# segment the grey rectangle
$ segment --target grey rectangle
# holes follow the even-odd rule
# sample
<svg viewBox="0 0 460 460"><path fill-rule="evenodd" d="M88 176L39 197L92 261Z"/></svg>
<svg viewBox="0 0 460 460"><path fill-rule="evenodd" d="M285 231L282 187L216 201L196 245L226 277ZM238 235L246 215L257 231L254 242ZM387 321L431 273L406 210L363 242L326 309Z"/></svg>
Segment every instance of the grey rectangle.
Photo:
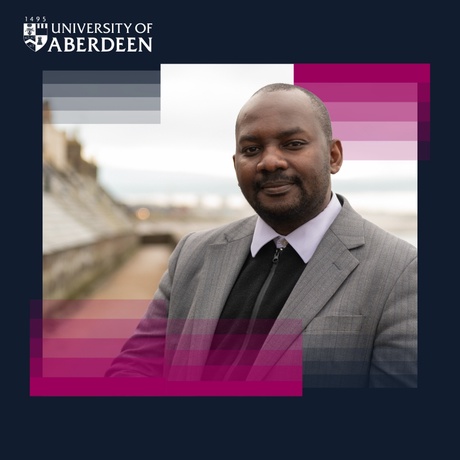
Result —
<svg viewBox="0 0 460 460"><path fill-rule="evenodd" d="M151 111L160 110L160 105L161 99L158 97L51 97L46 99L49 105L50 111L65 111L69 110L74 111L87 110L106 111L110 110L147 111Z"/></svg>
<svg viewBox="0 0 460 460"><path fill-rule="evenodd" d="M95 71L75 70L70 71L43 71L43 84L127 84L160 84L160 70L139 71L125 70L118 71L112 70Z"/></svg>
<svg viewBox="0 0 460 460"><path fill-rule="evenodd" d="M160 97L160 84L43 84L43 98L54 97Z"/></svg>
<svg viewBox="0 0 460 460"><path fill-rule="evenodd" d="M52 113L52 124L56 125L63 124L160 124L161 111L56 111Z"/></svg>

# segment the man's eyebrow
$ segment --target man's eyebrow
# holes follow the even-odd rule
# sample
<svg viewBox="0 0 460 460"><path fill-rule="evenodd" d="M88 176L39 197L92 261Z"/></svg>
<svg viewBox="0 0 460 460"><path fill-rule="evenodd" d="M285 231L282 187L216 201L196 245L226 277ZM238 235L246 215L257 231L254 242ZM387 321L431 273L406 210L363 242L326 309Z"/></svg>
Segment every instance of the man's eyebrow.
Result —
<svg viewBox="0 0 460 460"><path fill-rule="evenodd" d="M276 138L281 139L281 138L285 138L290 136L305 132L302 128L298 127L293 128L288 130L282 131L276 135ZM238 142L257 142L259 139L259 137L255 135L248 134L246 135L242 135L238 138Z"/></svg>
<svg viewBox="0 0 460 460"><path fill-rule="evenodd" d="M289 137L289 136L305 132L302 128L298 127L296 127L294 128L280 132L277 137L280 138Z"/></svg>
<svg viewBox="0 0 460 460"><path fill-rule="evenodd" d="M243 135L238 138L238 142L257 142L259 138L257 136L253 135Z"/></svg>

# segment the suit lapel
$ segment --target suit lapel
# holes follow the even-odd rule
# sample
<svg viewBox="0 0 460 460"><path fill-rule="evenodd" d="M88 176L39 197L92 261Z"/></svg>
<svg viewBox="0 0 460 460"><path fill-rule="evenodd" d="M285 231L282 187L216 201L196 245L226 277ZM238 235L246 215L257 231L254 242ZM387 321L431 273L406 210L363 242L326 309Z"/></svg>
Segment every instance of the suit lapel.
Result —
<svg viewBox="0 0 460 460"><path fill-rule="evenodd" d="M175 358L172 367L176 366L176 378L182 380L198 380L201 375L221 312L232 287L245 261L249 251L256 219L252 218L243 222L243 224L225 235L223 242L208 246L204 257L202 273L203 277L198 285L196 294L187 319L186 324L177 348L181 350L180 359ZM183 353L188 349L189 353Z"/></svg>

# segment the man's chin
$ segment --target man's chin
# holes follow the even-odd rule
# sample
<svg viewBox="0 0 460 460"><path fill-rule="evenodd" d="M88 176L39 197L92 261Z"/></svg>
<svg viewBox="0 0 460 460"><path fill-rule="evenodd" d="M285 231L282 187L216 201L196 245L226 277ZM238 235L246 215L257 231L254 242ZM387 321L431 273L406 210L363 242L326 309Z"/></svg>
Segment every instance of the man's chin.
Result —
<svg viewBox="0 0 460 460"><path fill-rule="evenodd" d="M269 206L258 203L253 207L257 214L264 220L268 222L279 221L289 221L293 219L297 219L301 212L302 208L298 206L286 206L286 203L280 203L279 205L275 205Z"/></svg>

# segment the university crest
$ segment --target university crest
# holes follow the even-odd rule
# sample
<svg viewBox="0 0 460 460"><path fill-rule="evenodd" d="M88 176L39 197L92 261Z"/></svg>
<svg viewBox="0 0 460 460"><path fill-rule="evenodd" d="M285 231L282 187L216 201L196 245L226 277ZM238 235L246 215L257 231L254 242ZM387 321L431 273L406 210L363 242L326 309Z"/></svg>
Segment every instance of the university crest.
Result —
<svg viewBox="0 0 460 460"><path fill-rule="evenodd" d="M32 50L36 52L42 48L46 43L48 39L48 23L24 23L24 29L23 38L26 45Z"/></svg>

